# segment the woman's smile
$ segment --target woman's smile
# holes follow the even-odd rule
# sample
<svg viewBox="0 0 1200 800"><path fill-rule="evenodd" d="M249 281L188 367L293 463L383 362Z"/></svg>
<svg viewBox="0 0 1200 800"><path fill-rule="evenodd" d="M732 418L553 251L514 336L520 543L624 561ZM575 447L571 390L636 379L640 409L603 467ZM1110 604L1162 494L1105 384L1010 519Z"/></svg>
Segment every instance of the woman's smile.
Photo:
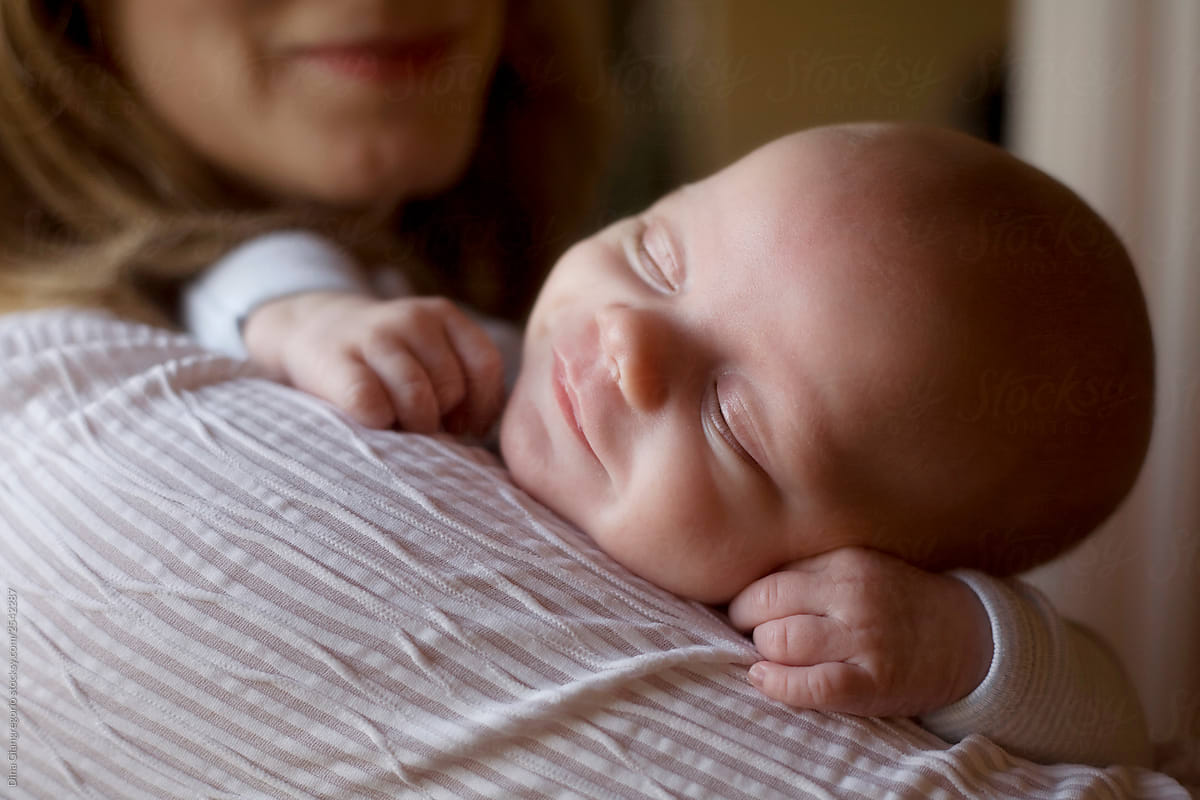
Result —
<svg viewBox="0 0 1200 800"><path fill-rule="evenodd" d="M385 84L427 78L435 73L448 59L461 39L457 32L449 31L401 37L397 36L364 37L353 41L333 41L295 48L288 51L291 59L300 64L318 67L338 75L366 84Z"/></svg>

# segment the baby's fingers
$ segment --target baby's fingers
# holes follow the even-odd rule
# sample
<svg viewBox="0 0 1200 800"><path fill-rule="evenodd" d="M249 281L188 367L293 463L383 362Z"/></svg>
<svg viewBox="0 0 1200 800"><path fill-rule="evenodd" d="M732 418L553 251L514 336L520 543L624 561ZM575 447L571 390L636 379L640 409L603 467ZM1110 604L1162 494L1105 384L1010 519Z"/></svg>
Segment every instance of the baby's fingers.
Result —
<svg viewBox="0 0 1200 800"><path fill-rule="evenodd" d="M879 707L873 679L863 668L842 662L829 662L808 666L788 666L761 660L752 666L749 673L751 683L766 695L792 706L822 711L850 713L864 716L885 715L891 712Z"/></svg>
<svg viewBox="0 0 1200 800"><path fill-rule="evenodd" d="M483 435L499 415L504 399L504 368L502 356L496 344L483 328L462 311L445 318L445 331L459 362L465 382L465 395L461 404L452 410L446 429Z"/></svg>
<svg viewBox="0 0 1200 800"><path fill-rule="evenodd" d="M317 396L336 406L356 421L365 426L375 428L385 428L391 426L395 419L392 402L386 389L372 369L351 354L340 354L301 363L290 369L293 384L298 388Z"/></svg>
<svg viewBox="0 0 1200 800"><path fill-rule="evenodd" d="M373 349L369 355L369 370L384 391L397 426L402 430L417 433L431 434L439 430L440 406L434 383L425 365L406 349L399 345L394 347Z"/></svg>
<svg viewBox="0 0 1200 800"><path fill-rule="evenodd" d="M424 433L437 431L437 420L463 401L467 387L462 365L446 329L446 317L461 313L450 303L440 298L407 298L385 305L385 318L373 327L360 345L364 360L376 370L393 395L398 416L419 418L410 427L402 422L403 429ZM425 396L425 385L432 392L434 425L430 427L427 419L429 411Z"/></svg>
<svg viewBox="0 0 1200 800"><path fill-rule="evenodd" d="M770 661L792 666L808 666L825 662L841 661L854 656L854 642L846 628L838 621L829 617L801 614L768 621L756 626L753 633L753 641L760 654Z"/></svg>
<svg viewBox="0 0 1200 800"><path fill-rule="evenodd" d="M828 608L826 588L819 577L794 569L787 569L767 575L747 586L730 603L728 613L732 624L740 630L749 630L767 621L797 614L822 613Z"/></svg>

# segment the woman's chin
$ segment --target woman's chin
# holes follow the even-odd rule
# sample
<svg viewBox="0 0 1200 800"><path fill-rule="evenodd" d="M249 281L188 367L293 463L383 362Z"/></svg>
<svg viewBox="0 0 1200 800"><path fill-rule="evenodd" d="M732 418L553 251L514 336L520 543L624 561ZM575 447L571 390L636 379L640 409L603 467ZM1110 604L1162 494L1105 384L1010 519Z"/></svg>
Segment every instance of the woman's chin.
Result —
<svg viewBox="0 0 1200 800"><path fill-rule="evenodd" d="M295 171L297 185L290 187L290 194L340 208L367 208L399 204L417 198L435 195L448 189L460 180L469 162L469 149L453 147L452 143L430 144L424 147L398 147L396 142L354 143L336 152L335 148L324 148L324 157L308 159L304 169Z"/></svg>

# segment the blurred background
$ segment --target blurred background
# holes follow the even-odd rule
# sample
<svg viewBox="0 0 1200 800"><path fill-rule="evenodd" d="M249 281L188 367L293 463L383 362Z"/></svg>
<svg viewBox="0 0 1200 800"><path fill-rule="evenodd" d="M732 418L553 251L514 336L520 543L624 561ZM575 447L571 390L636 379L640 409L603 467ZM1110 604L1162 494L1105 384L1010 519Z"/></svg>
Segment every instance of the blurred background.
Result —
<svg viewBox="0 0 1200 800"><path fill-rule="evenodd" d="M1004 82L1012 8L1009 0L930 0L906 5L884 0L833 1L791 0L617 0L612 6L611 93L622 119L615 174L609 190L608 207L617 211L636 210L679 183L705 176L769 140L792 130L846 120L902 119L954 126L999 143L1005 135Z"/></svg>
<svg viewBox="0 0 1200 800"><path fill-rule="evenodd" d="M1156 742L1190 742L1192 760L1200 759L1200 2L1189 0L936 0L906 3L881 0L616 0L609 4L611 98L622 118L613 174L604 192L607 219L642 208L667 189L705 175L774 137L805 126L859 119L912 120L955 127L1004 145L1074 188L1118 229L1138 265L1154 325L1159 375L1155 435L1140 482L1116 516L1071 554L1029 576L1066 615L1096 629L1116 648L1137 686Z"/></svg>

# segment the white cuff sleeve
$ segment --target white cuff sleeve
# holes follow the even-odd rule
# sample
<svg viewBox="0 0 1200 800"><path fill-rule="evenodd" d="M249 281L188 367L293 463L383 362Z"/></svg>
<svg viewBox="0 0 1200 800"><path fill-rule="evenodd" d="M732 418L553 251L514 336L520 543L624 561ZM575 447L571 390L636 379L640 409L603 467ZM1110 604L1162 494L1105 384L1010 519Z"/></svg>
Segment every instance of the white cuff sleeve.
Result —
<svg viewBox="0 0 1200 800"><path fill-rule="evenodd" d="M992 627L993 657L985 679L973 692L955 703L919 718L920 724L947 741L958 741L970 734L982 734L1014 754L1042 763L1069 762L1106 766L1117 763L1149 765L1150 759L1147 729L1137 697L1114 654L1085 628L1062 620L1047 599L1034 588L1016 580L1001 580L976 571L960 570L949 574L967 584L984 604Z"/></svg>
<svg viewBox="0 0 1200 800"><path fill-rule="evenodd" d="M263 303L301 292L334 290L369 292L371 288L350 256L327 240L313 233L298 230L272 233L255 238L233 249L186 288L182 304L184 326L206 348L239 357L246 356L240 327L248 315Z"/></svg>

